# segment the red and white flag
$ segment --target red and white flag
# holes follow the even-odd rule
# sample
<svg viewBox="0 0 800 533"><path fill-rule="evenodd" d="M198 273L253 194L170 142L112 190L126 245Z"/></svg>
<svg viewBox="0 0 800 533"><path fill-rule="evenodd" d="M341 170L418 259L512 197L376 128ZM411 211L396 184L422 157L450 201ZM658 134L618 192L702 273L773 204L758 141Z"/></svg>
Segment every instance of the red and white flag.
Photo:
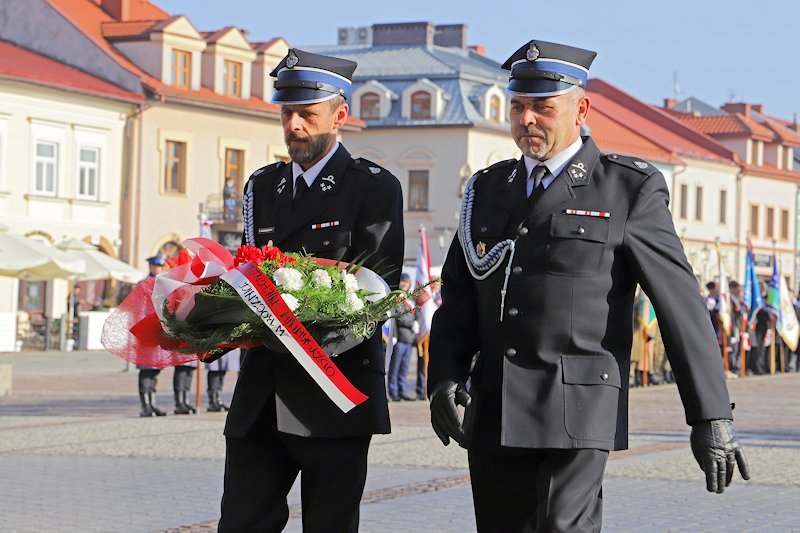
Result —
<svg viewBox="0 0 800 533"><path fill-rule="evenodd" d="M430 286L426 286L419 294L416 301L417 308L416 317L420 330L418 336L419 340L423 338L429 333L433 315L437 307L432 297ZM430 270L430 256L426 231L424 226L420 225L419 229L420 241L416 261L416 274L415 279L417 288L429 284L431 279Z"/></svg>

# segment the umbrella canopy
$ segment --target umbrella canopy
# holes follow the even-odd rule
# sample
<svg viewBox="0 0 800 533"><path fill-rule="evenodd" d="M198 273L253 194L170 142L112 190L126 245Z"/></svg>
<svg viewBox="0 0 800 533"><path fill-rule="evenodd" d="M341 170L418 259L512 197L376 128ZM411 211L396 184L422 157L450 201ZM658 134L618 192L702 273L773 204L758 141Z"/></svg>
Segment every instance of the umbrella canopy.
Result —
<svg viewBox="0 0 800 533"><path fill-rule="evenodd" d="M0 225L0 276L29 280L45 280L72 277L84 271L86 265L85 261L80 258L41 242L10 231L6 226Z"/></svg>
<svg viewBox="0 0 800 533"><path fill-rule="evenodd" d="M124 262L111 257L101 252L91 245L75 239L70 239L55 245L58 249L68 252L72 255L85 261L85 270L74 278L79 281L92 280L113 279L130 283L137 283L148 275L136 269Z"/></svg>

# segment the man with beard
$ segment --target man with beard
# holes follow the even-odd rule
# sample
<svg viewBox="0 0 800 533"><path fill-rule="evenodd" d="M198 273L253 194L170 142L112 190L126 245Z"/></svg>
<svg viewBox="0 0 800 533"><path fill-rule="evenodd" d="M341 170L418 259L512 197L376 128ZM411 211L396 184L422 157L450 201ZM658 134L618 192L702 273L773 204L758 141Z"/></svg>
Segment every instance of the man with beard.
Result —
<svg viewBox="0 0 800 533"><path fill-rule="evenodd" d="M429 385L432 426L445 445L452 438L467 448L477 524L479 532L560 531L600 531L602 515L602 481L609 451L627 448L628 377L632 335L632 314L636 283L641 284L655 308L688 422L692 427L691 447L706 476L707 490L721 493L731 480L737 463L744 479L749 477L746 461L735 437L721 359L709 315L672 223L665 180L657 168L637 158L602 154L590 137L579 136L591 105L584 89L595 52L536 40L523 45L502 67L512 72L509 84L511 133L524 156L478 171L465 190L459 233L451 246L443 268L443 303L434 316L430 341ZM457 405L466 406L463 424Z"/></svg>
<svg viewBox="0 0 800 533"><path fill-rule="evenodd" d="M307 532L357 532L359 520L359 505L366 477L368 448L372 435L389 433L390 429L384 382L384 353L379 333L332 360L342 373L370 399L344 414L290 355L272 352L263 347L246 351L225 427L227 451L220 532L279 531L285 527L289 514L286 496L300 471L303 529ZM393 289L398 285L402 264L404 240L401 185L391 173L366 159L353 159L336 137L347 118L351 79L357 63L291 49L271 75L277 78L272 102L279 104L286 142L292 163L279 162L256 170L244 188L244 244L262 246L271 243L286 252L308 251L318 257L351 262L358 261L381 274Z"/></svg>

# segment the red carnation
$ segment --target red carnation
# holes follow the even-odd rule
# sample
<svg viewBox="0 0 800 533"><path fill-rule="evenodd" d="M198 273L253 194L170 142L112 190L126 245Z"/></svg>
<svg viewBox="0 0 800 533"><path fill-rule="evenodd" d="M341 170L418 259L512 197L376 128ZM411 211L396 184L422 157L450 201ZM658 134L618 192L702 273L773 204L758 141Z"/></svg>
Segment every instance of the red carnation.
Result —
<svg viewBox="0 0 800 533"><path fill-rule="evenodd" d="M253 260L258 267L265 259L265 254L258 247L247 245L239 247L234 258L234 266L238 266Z"/></svg>

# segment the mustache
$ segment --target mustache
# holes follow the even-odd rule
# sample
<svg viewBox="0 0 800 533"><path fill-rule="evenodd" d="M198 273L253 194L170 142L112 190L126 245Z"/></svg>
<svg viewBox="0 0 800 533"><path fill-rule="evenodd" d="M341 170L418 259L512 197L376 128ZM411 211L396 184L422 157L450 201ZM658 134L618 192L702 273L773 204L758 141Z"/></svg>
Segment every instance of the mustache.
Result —
<svg viewBox="0 0 800 533"><path fill-rule="evenodd" d="M527 127L523 126L518 128L519 135L525 135L532 136L543 139L546 139L546 135L544 131L534 127Z"/></svg>
<svg viewBox="0 0 800 533"><path fill-rule="evenodd" d="M307 141L311 138L308 136L303 136L294 132L290 132L285 135L286 142L287 141Z"/></svg>

